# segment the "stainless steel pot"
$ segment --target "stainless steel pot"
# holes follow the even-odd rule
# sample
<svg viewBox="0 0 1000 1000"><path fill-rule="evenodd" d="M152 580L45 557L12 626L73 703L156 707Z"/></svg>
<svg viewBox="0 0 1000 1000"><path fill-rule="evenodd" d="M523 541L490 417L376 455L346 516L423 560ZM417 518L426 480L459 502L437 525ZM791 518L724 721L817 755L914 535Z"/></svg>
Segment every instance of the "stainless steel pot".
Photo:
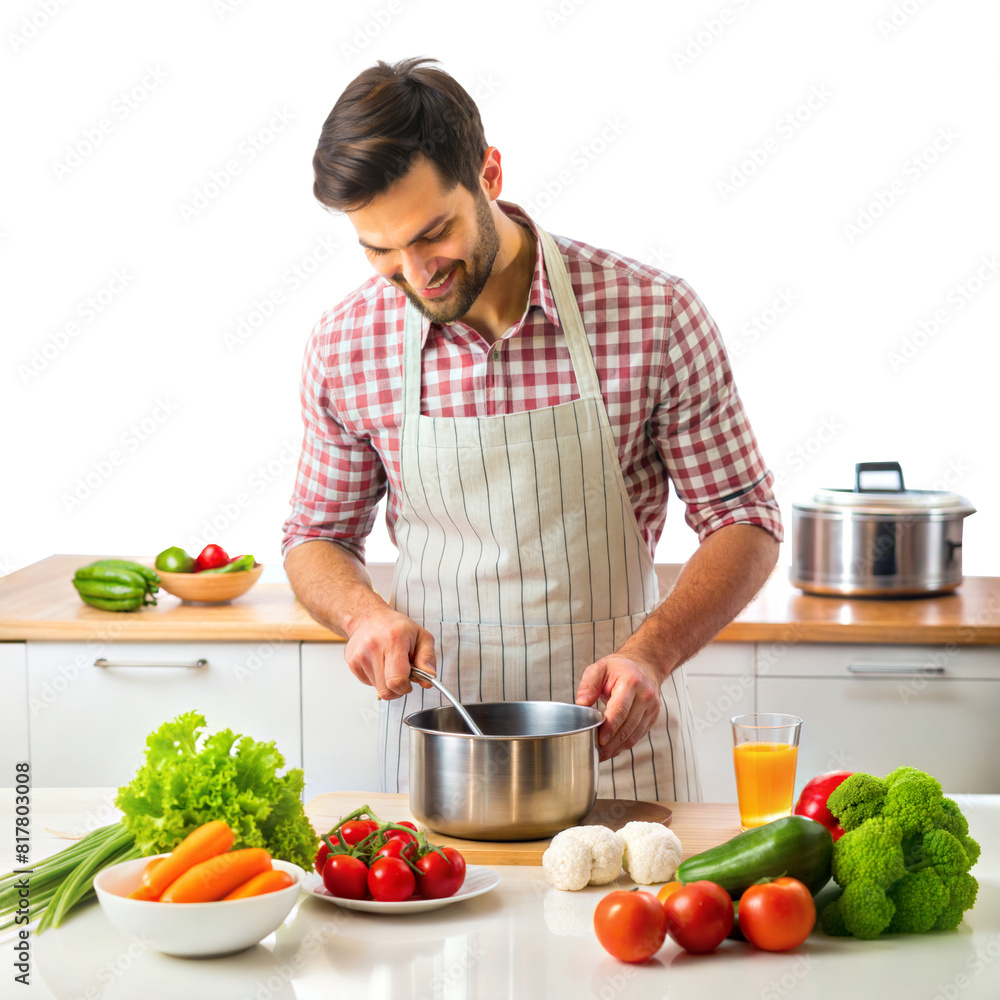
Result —
<svg viewBox="0 0 1000 1000"><path fill-rule="evenodd" d="M598 710L562 702L524 702L466 704L466 709L486 735L477 737L469 733L455 709L449 706L419 711L403 720L409 729L410 761L409 810L417 820L436 831L460 838L495 841L543 839L579 822L592 809L596 799L598 764L597 730L604 716Z"/></svg>
<svg viewBox="0 0 1000 1000"><path fill-rule="evenodd" d="M854 490L830 489L819 490L810 501L793 504L793 547L791 583L805 591L816 594L888 597L940 594L955 589L962 581L962 535L964 518L976 510L967 499L952 492L906 489L898 462L857 464ZM873 473L890 473L896 481L891 488L864 488L863 479Z"/></svg>

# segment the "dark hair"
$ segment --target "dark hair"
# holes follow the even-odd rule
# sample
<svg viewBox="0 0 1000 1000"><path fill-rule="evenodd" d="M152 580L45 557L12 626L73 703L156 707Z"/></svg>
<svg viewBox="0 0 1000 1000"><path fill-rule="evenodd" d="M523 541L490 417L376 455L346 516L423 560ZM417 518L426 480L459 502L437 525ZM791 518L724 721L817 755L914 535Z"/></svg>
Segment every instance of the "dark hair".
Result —
<svg viewBox="0 0 1000 1000"><path fill-rule="evenodd" d="M362 208L407 173L419 155L428 157L449 189L460 183L473 193L477 191L483 156L488 147L478 109L472 98L451 75L427 65L438 60L412 57L392 65L382 61L358 75L344 90L324 124L313 160L315 176L314 193L319 202L340 211Z"/></svg>

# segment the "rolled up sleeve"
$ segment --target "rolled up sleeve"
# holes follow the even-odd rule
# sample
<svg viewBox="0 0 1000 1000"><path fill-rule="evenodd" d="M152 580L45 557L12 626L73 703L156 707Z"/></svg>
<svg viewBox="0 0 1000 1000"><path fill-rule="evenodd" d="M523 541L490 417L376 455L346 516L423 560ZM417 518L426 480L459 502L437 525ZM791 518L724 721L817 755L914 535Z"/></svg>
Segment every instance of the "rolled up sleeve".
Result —
<svg viewBox="0 0 1000 1000"><path fill-rule="evenodd" d="M351 432L340 418L329 390L331 384L323 358L324 330L322 321L314 330L306 348L301 374L300 397L304 429L302 446L291 502L292 512L283 525L282 556L302 542L320 539L338 542L364 561L365 540L373 525L379 502L386 491L386 474L381 461L370 441Z"/></svg>
<svg viewBox="0 0 1000 1000"><path fill-rule="evenodd" d="M685 519L702 541L713 532L729 524L746 523L764 527L779 543L784 538L779 508L772 489L774 480L763 458L736 388L718 328L694 291L683 281L675 282L661 399L655 410L650 428L677 494L686 507Z"/></svg>

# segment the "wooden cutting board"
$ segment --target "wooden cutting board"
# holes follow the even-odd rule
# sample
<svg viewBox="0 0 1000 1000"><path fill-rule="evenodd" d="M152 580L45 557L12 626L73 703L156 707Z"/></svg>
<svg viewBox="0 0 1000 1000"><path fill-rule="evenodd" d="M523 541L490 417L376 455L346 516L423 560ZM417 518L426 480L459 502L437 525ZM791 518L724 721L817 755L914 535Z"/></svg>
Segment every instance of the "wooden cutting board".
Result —
<svg viewBox="0 0 1000 1000"><path fill-rule="evenodd" d="M739 816L736 804L698 803L654 803L623 800L599 800L584 823L600 823L616 830L632 820L666 823L681 840L686 858L726 841L740 832ZM394 821L413 820L408 808L408 796L402 794L340 791L322 794L311 800L305 807L306 814L319 834L326 833L344 816L367 804L380 818ZM429 831L431 842L458 848L469 863L491 865L539 865L550 840L515 842L496 842L464 840Z"/></svg>

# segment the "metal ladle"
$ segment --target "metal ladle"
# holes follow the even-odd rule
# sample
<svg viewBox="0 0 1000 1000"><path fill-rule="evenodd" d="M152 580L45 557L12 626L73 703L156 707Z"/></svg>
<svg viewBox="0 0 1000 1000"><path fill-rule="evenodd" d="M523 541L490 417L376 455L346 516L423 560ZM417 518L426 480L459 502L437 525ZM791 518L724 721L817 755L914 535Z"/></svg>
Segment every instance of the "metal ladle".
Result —
<svg viewBox="0 0 1000 1000"><path fill-rule="evenodd" d="M476 737L485 735L469 714L466 709L445 685L434 676L418 668L413 667L410 673L411 678L429 682L446 698L457 711L468 728Z"/></svg>

